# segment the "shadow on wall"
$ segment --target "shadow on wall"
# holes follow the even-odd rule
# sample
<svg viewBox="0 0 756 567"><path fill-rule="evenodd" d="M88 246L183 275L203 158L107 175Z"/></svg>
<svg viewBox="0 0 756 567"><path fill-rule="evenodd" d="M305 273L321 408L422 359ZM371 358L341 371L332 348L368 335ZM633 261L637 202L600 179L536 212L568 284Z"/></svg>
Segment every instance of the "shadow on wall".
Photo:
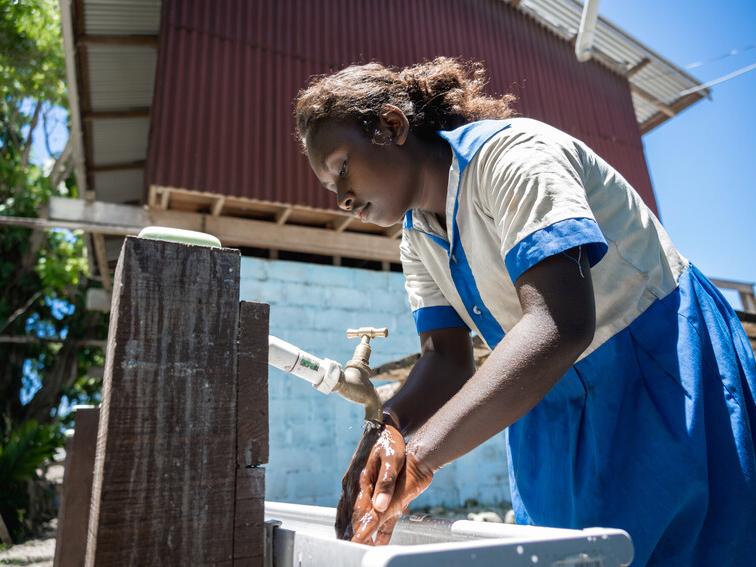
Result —
<svg viewBox="0 0 756 567"><path fill-rule="evenodd" d="M245 257L241 266L241 299L270 303L270 333L316 355L344 363L351 357L356 341L346 339L345 329L360 326L389 327L389 338L372 340L371 364L375 366L418 352L419 344L405 294L403 274ZM335 395L325 396L306 383L270 367L270 457L266 478L266 500L335 506L339 496L340 482L360 437L363 414L362 408ZM503 433L499 434L468 455L438 472L431 487L416 502L416 506L462 506L467 499L475 499L483 505L493 505L510 500Z"/></svg>

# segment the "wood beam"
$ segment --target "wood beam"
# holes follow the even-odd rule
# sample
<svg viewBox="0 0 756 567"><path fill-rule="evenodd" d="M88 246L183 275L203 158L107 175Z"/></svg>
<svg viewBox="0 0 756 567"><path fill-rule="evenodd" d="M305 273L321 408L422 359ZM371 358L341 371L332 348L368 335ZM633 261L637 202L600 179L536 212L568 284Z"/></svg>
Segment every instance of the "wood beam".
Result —
<svg viewBox="0 0 756 567"><path fill-rule="evenodd" d="M394 239L400 237L403 231L403 222L393 226L387 229L386 234L389 238Z"/></svg>
<svg viewBox="0 0 756 567"><path fill-rule="evenodd" d="M84 114L83 119L86 121L112 119L145 118L149 118L150 114L150 108L141 108L139 109L128 109L112 111L91 111Z"/></svg>
<svg viewBox="0 0 756 567"><path fill-rule="evenodd" d="M650 58L644 58L626 72L625 76L629 79L651 63Z"/></svg>
<svg viewBox="0 0 756 567"><path fill-rule="evenodd" d="M669 117L673 117L676 113L674 109L666 104L644 89L630 82L630 90L653 105L661 112Z"/></svg>
<svg viewBox="0 0 756 567"><path fill-rule="evenodd" d="M88 170L94 173L135 169L143 169L145 166L145 160L137 160L135 161L109 164L97 165L91 165Z"/></svg>
<svg viewBox="0 0 756 567"><path fill-rule="evenodd" d="M0 225L13 225L36 229L67 228L118 236L135 235L145 226L158 225L207 232L216 236L226 245L280 250L399 263L399 241L383 235L355 233L340 233L333 230L284 224L280 225L273 222L175 211L147 210L142 207L55 197L50 199L47 219L11 217L0 217Z"/></svg>
<svg viewBox="0 0 756 567"><path fill-rule="evenodd" d="M334 221L334 230L337 232L343 232L356 218L352 216L347 216L339 220Z"/></svg>
<svg viewBox="0 0 756 567"><path fill-rule="evenodd" d="M269 222L226 217L206 217L205 222L205 231L218 237L225 245L238 246L252 246L260 248L271 248L330 256L338 256L382 261L399 262L399 242L382 236L354 233L345 234L329 230L291 225L277 225Z"/></svg>
<svg viewBox="0 0 756 567"><path fill-rule="evenodd" d="M212 206L211 212L212 216L216 217L220 216L225 203L225 197L221 196L215 200ZM166 208L168 207L163 207Z"/></svg>
<svg viewBox="0 0 756 567"><path fill-rule="evenodd" d="M276 214L276 224L280 225L284 225L293 211L293 207L289 206L284 209Z"/></svg>
<svg viewBox="0 0 756 567"><path fill-rule="evenodd" d="M703 97L702 93L699 92L693 93L680 98L671 105L671 109L677 114ZM670 117L662 112L658 112L639 125L641 134L644 134L666 121Z"/></svg>
<svg viewBox="0 0 756 567"><path fill-rule="evenodd" d="M77 41L77 46L109 45L124 46L144 46L157 48L159 43L158 36L154 35L120 35L110 34L106 35L102 34L86 34L80 36Z"/></svg>
<svg viewBox="0 0 756 567"><path fill-rule="evenodd" d="M104 235L101 233L92 233L93 246L95 251L96 261L102 280L102 284L104 289L109 292L112 290L111 276L110 275L105 246Z"/></svg>
<svg viewBox="0 0 756 567"><path fill-rule="evenodd" d="M170 191L165 189L163 189L161 193L160 206L161 210L167 210L170 200Z"/></svg>

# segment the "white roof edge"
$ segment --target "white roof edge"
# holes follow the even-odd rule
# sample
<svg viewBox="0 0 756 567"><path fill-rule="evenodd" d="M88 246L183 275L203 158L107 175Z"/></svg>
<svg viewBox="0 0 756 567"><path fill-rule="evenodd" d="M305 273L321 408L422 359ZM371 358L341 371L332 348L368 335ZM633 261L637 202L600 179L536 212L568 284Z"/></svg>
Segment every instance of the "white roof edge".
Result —
<svg viewBox="0 0 756 567"><path fill-rule="evenodd" d="M75 45L71 9L71 0L59 0L66 69L66 78L69 109L71 117L71 136L73 147L74 171L80 197L85 196L88 189L85 166L81 119L77 81L77 74L75 52Z"/></svg>

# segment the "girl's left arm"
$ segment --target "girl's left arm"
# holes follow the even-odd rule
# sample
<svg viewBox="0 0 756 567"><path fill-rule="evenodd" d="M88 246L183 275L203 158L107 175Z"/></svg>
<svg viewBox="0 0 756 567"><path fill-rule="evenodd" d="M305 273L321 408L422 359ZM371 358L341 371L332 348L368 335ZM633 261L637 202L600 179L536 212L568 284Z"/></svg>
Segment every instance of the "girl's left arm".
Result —
<svg viewBox="0 0 756 567"><path fill-rule="evenodd" d="M407 449L422 465L434 470L468 452L525 415L541 400L592 342L595 329L595 304L588 260L577 248L544 260L521 275L515 283L523 315L516 325L508 332L481 367L467 382L456 395L422 426L412 438Z"/></svg>
<svg viewBox="0 0 756 567"><path fill-rule="evenodd" d="M353 541L367 542L377 530L377 543L388 543L394 524L409 503L427 487L435 470L468 452L522 417L542 399L590 344L595 332L595 303L587 255L577 247L543 260L522 274L515 283L523 315L493 351L487 360L456 394L421 426L408 442L405 465L392 487L385 487L365 477L363 490L366 494L355 509L354 523L360 526ZM391 499L385 510L376 510L372 504L385 488Z"/></svg>

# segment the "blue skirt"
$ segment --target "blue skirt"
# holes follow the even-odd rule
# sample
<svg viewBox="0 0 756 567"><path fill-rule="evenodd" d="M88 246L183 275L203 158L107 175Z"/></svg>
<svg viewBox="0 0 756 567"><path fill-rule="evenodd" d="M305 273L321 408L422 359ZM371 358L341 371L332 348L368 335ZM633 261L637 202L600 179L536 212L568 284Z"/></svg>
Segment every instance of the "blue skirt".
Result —
<svg viewBox="0 0 756 567"><path fill-rule="evenodd" d="M681 276L677 290L655 303L629 326L575 365L534 409L508 429L508 459L513 505L518 523L573 528L600 526L624 529L631 535L635 550L634 566L756 565L756 367L753 352L738 317L717 289L692 265Z"/></svg>

